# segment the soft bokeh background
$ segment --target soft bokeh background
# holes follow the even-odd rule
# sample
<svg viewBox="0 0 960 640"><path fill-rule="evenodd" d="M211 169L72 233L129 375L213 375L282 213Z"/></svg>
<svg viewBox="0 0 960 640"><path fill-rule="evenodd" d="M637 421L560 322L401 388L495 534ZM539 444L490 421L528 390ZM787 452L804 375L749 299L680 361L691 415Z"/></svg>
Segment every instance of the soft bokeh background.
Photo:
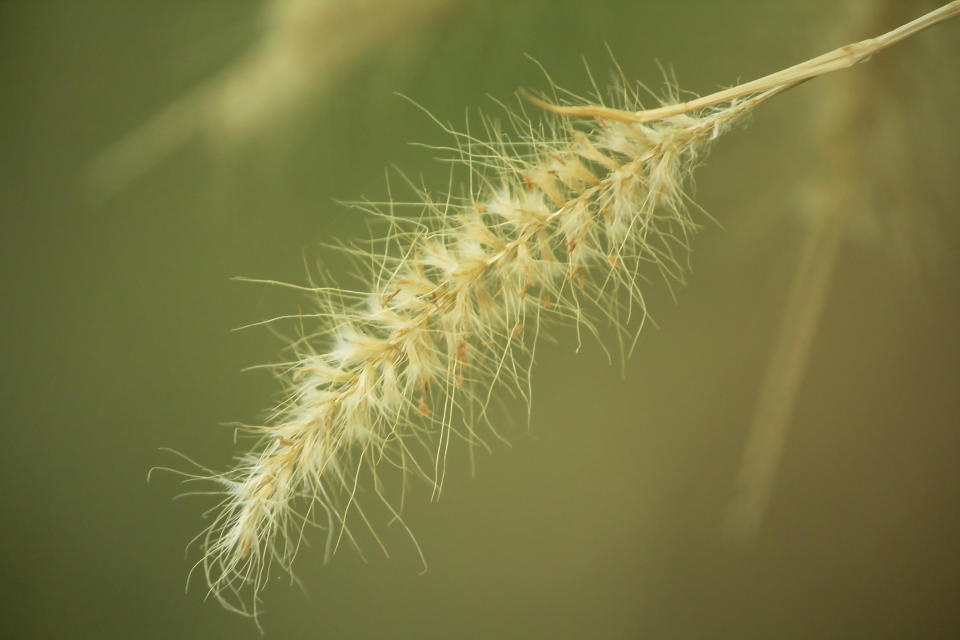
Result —
<svg viewBox="0 0 960 640"><path fill-rule="evenodd" d="M443 133L394 91L410 96L444 120L463 123L467 111L544 82L529 52L568 90L589 91L581 55L605 81L608 43L629 77L660 86L656 60L672 67L684 88L699 92L772 71L834 46L842 14L833 1L467 1L372 52L319 95L238 144L194 139L123 188L108 194L87 180L93 159L170 102L230 64L260 36L262 4L254 0L33 2L0 4L0 209L2 213L2 534L2 637L257 638L256 626L206 600L200 579L184 594L185 576L197 553L183 548L202 526L203 498L171 500L182 488L173 476L145 477L150 466L176 463L161 447L171 447L219 469L235 451L227 420L255 421L276 397L277 385L266 372L240 373L246 366L274 360L281 343L265 329L233 333L231 327L298 310L304 301L288 291L229 281L238 275L304 283L305 265L327 255L320 242L368 237L365 220L332 200L385 197L384 167L395 164L442 190L447 170L409 142L444 143ZM931 226L940 247L918 274L871 241L844 244L802 388L770 509L758 534L741 540L727 535L721 524L803 234L797 215L803 185L821 164L810 128L810 107L859 69L816 81L766 104L748 126L723 139L697 175L697 199L724 227L708 222L694 244L693 273L675 301L659 282L648 289L653 318L623 376L591 344L576 354L567 330L539 351L530 430L521 411L504 429L513 445L479 457L476 478L462 458L453 465L439 504L415 486L405 516L428 557L429 571L421 576L415 550L396 527L384 531L391 559L367 545L367 564L347 547L324 567L320 543L304 549L296 565L306 593L279 578L267 586L262 623L269 638L748 638L953 637L960 632L960 399L960 232L955 159L918 147L889 161L937 166L947 208L938 218L919 202L910 224ZM942 106L959 104L957 59L943 58L912 73L941 89ZM957 147L956 121L918 118L916 125ZM928 35L957 41L960 22ZM883 55L910 55L910 44Z"/></svg>

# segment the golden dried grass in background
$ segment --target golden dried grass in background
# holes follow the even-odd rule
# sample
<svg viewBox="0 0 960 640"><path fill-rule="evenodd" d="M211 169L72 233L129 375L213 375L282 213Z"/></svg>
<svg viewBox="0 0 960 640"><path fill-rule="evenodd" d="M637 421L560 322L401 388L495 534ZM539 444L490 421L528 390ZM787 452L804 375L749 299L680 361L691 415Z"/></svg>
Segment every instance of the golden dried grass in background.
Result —
<svg viewBox="0 0 960 640"><path fill-rule="evenodd" d="M927 124L949 121L949 112L934 77L940 64L957 56L954 33L937 31L904 47L894 55L879 55L862 69L817 94L809 125L817 141L819 163L815 174L803 184L805 236L801 253L785 307L780 331L759 396L727 520L728 529L737 534L755 534L774 489L777 470L786 444L791 417L804 377L806 364L826 302L839 250L849 242L866 242L881 249L916 278L945 250L937 241L937 225L952 206L940 191L949 181L942 170L957 153L951 141ZM847 15L830 39L850 39L892 28L937 5L927 0L855 0L846 4Z"/></svg>
<svg viewBox="0 0 960 640"><path fill-rule="evenodd" d="M264 8L263 33L259 41L246 55L213 78L165 107L140 127L101 154L88 170L95 186L110 192L120 189L153 167L194 137L200 136L217 145L233 145L283 119L292 111L318 96L335 94L337 81L365 58L405 39L416 38L417 32L450 13L461 0L269 0Z"/></svg>

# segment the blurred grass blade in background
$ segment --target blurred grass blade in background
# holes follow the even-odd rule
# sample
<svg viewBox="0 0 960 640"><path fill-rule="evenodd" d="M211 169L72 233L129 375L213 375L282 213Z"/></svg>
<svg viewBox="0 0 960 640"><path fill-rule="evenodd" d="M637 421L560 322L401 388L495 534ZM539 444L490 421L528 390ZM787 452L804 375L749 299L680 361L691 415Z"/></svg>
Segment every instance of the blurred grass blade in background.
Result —
<svg viewBox="0 0 960 640"><path fill-rule="evenodd" d="M218 75L165 107L140 127L101 154L88 171L94 183L109 193L120 189L153 167L194 137L201 136L218 145L233 145L273 124L318 95L334 93L336 83L364 58L403 38L416 38L416 31L426 29L426 23L448 14L461 0L267 0L262 38L249 53Z"/></svg>

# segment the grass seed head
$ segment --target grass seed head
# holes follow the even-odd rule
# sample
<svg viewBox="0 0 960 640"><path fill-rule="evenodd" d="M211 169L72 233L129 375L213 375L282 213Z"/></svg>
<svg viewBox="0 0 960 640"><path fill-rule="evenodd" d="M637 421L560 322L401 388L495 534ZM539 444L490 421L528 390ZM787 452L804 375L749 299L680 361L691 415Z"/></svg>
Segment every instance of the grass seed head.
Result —
<svg viewBox="0 0 960 640"><path fill-rule="evenodd" d="M711 140L749 109L735 105L694 116L686 114L649 124L572 120L547 114L541 121L527 118L522 107L505 115L514 135L508 136L488 118L485 139L451 131L466 179L479 188L469 198L450 194L441 205L425 197L417 221L393 217L374 251L353 251L369 264L366 295L333 288L313 290L316 328L294 345L298 358L281 373L287 396L268 423L256 429L260 443L219 481L226 488L221 510L204 537L203 567L212 593L234 609L253 611L243 593L260 590L273 562L289 570L305 525L317 525L327 530L330 550L345 536L351 540L349 511L359 511L359 473L364 467L376 477L378 465L392 465L426 480L438 493L443 483L445 452L453 435L472 443L484 440L477 417L484 416L498 384L526 394L530 361L540 328L550 321L570 322L597 334L596 320L609 321L623 337L632 337L646 313L640 283L651 269L674 281L682 276L687 237L695 229L682 188L685 178ZM617 108L639 109L638 93L620 90ZM386 501L375 478L374 494Z"/></svg>

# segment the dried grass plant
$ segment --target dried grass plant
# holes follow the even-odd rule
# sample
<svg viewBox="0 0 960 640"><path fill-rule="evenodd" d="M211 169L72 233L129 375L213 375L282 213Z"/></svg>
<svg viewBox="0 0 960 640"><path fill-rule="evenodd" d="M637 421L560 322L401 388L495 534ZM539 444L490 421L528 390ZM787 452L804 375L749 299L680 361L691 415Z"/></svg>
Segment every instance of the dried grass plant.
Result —
<svg viewBox="0 0 960 640"><path fill-rule="evenodd" d="M340 77L370 53L381 50L409 33L423 29L428 22L452 11L461 0L267 0L264 6L262 36L247 53L220 73L166 106L142 125L102 153L91 165L89 172L94 184L110 192L121 189L195 137L203 137L219 146L235 144L268 127L313 96L331 91Z"/></svg>
<svg viewBox="0 0 960 640"><path fill-rule="evenodd" d="M713 142L766 100L811 78L856 64L929 26L960 13L960 2L953 2L890 33L844 47L764 78L685 103L668 94L660 108L642 110L640 91L621 79L607 101L598 89L589 101L555 90L550 99L528 97L547 117L528 118L523 107L505 110L505 127L485 119L483 137L448 129L455 143L450 147L467 173L462 189L437 198L422 190L418 218L400 216L396 203L363 206L388 226L369 246L346 250L367 265L367 286L354 292L334 285L301 287L312 299L316 312L299 315L304 334L291 345L293 357L277 369L287 392L264 425L244 428L258 443L226 473L208 473L223 495L212 522L202 535L202 567L212 595L236 611L257 614L257 596L275 564L289 570L308 524L326 529L328 554L351 537L351 522L369 523L358 496L375 496L399 521L401 508L388 498L382 478L387 467L424 480L438 494L442 489L448 452L455 439L481 445L487 433L497 434L486 411L499 386L527 398L530 371L540 331L549 322L574 323L580 332L599 334L599 322L614 325L622 352L628 355L645 316L643 284L654 273L671 283L683 281L687 245L696 226L683 185Z"/></svg>
<svg viewBox="0 0 960 640"><path fill-rule="evenodd" d="M947 33L935 33L895 56L882 57L824 93L810 112L810 126L821 162L815 175L799 185L804 191L802 199L803 245L783 313L779 332L757 402L726 523L731 533L742 535L756 534L767 510L790 429L791 418L826 301L842 245L858 241L881 247L909 274L918 278L925 266L922 262L943 253L936 241L936 211L948 209L947 198L939 196L937 186L951 183L939 168L951 153L956 153L948 139L916 127L918 113L936 122L946 122L950 115L936 84L914 73L958 54ZM844 6L846 17L835 30L835 39L882 31L936 4L927 0L852 0Z"/></svg>

